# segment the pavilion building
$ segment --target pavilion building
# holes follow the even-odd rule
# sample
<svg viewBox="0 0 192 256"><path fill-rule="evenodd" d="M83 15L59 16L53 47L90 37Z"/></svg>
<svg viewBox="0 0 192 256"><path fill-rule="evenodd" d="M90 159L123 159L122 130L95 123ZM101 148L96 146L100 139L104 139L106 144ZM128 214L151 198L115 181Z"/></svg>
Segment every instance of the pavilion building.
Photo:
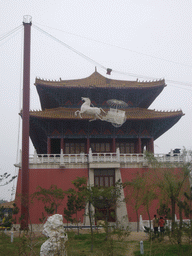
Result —
<svg viewBox="0 0 192 256"><path fill-rule="evenodd" d="M146 166L143 155L145 150L154 153L154 141L176 124L183 115L183 111L158 111L149 109L150 106L166 85L164 80L151 81L147 82L135 81L127 81L110 79L101 75L96 71L87 78L71 80L48 81L42 79L36 78L35 84L40 100L42 111L30 111L30 137L35 149L34 155L29 157L29 194L33 194L38 186L48 188L53 184L62 189L66 190L71 186L71 182L77 177L86 176L90 185L107 186L114 185L116 181L120 179L123 182L130 180L134 172L145 170ZM74 113L83 105L82 97L89 98L94 107L102 108L105 112L101 113L100 117L92 122L93 116L87 113L83 113L82 118ZM105 117L111 108L115 111L109 104L109 102L117 103L122 102L126 103L121 111L124 113L125 119L123 123L119 125L115 121L107 120ZM136 222L136 218L132 209L123 201L120 206L116 210L116 220L121 221L126 215L125 222ZM31 223L36 224L38 223L44 208L42 202L38 201L30 205L29 212ZM17 187L17 196L21 191L21 168L20 168ZM86 217L81 216L82 223L87 223ZM63 214L63 206L58 211ZM154 206L150 214L154 214ZM124 197L124 190L122 194Z"/></svg>

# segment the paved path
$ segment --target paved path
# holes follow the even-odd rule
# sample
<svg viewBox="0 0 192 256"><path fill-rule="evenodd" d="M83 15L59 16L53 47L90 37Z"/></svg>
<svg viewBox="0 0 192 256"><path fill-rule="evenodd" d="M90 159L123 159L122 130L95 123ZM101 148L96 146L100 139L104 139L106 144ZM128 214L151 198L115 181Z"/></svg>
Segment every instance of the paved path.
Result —
<svg viewBox="0 0 192 256"><path fill-rule="evenodd" d="M140 244L140 241L143 241L148 240L148 235L146 233L142 232L131 232L127 239L125 240L129 241L133 241L132 242L128 244L127 251L127 252L126 256L134 256L134 250L135 252Z"/></svg>
<svg viewBox="0 0 192 256"><path fill-rule="evenodd" d="M131 232L127 239L125 240L130 241L143 241L148 240L148 235L144 232Z"/></svg>

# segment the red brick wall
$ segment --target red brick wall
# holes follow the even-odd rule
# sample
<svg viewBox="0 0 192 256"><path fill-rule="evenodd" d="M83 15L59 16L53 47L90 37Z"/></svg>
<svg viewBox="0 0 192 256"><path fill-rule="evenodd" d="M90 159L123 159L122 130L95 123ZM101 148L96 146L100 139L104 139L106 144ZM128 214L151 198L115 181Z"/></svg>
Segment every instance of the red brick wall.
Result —
<svg viewBox="0 0 192 256"><path fill-rule="evenodd" d="M88 178L88 169L30 169L29 172L29 193L30 195L34 193L35 192L37 187L40 186L44 188L50 188L51 185L57 185L57 187L62 189L64 190L68 190L72 185L72 183L70 183L78 177L82 177L83 176L87 178ZM36 224L40 223L39 219L42 215L43 211L45 215L44 206L44 204L40 201L34 199L32 203L30 200L29 207L29 218L31 223ZM16 200L17 205L20 209L20 205L21 183L21 170L19 170L18 181L17 183ZM58 214L63 214L64 205L66 205L67 199L67 197L65 197L63 205L58 208ZM18 224L18 219L20 216L20 211L16 219ZM83 211L79 216L77 216L82 218Z"/></svg>
<svg viewBox="0 0 192 256"><path fill-rule="evenodd" d="M147 172L148 169L146 168L122 168L121 171L122 182L132 181L132 180L136 175L138 173L142 173L140 174ZM136 213L134 209L133 203L132 199L130 203L129 199L127 202L127 209L128 217L130 222L136 222L137 220ZM158 200L154 200L151 206L150 211L150 217L153 218L154 214L156 214L157 207L158 209L159 207ZM139 215L142 215L142 218L145 219L149 219L149 218L143 205L139 209ZM128 195L128 193L127 189L124 189L125 199Z"/></svg>
<svg viewBox="0 0 192 256"><path fill-rule="evenodd" d="M121 171L122 182L131 181L135 176L136 178L137 173L144 174L148 171L148 176L149 182L154 182L156 178L160 180L164 178L161 174L161 171L157 172L157 176L154 169L144 168L122 168ZM132 199L132 203L129 199L127 202L127 207L128 217L130 222L136 222L137 220L136 213L134 209L134 203ZM160 205L159 199L157 196L157 199L153 200L151 204L149 212L150 214L150 218L153 219L154 214L157 214L157 209L158 209ZM149 219L148 215L144 206L139 207L139 215L142 215L143 220L147 220ZM181 169L174 168L176 169L169 169L174 172L176 178L176 175L179 179L180 175L182 177L181 172L182 174ZM189 189L190 187L189 182L188 178L184 186ZM177 205L176 206L176 213L178 219L179 217L179 211ZM128 196L128 190L124 188L125 198ZM156 188L156 191L158 195L158 188ZM184 212L183 214L183 218L187 218L184 216ZM163 170L166 171L166 169Z"/></svg>
<svg viewBox="0 0 192 256"><path fill-rule="evenodd" d="M35 192L37 187L40 186L44 188L50 188L51 185L57 185L57 187L62 189L66 191L72 186L72 181L78 177L84 177L88 178L88 169L84 168L80 169L29 169L29 178L30 182L29 189L29 193L32 194ZM44 204L36 199L31 202L29 206L30 222L34 224L35 223L40 223L39 219L42 215L43 211L45 215ZM131 181L136 175L138 173L144 174L150 170L147 168L121 168L121 172L122 182ZM136 214L134 209L133 202L127 201L127 207L128 217L130 222L137 222ZM159 207L159 202L158 198L152 202L150 209L150 216L152 220L154 214L156 214ZM19 172L18 179L16 195L16 202L19 208L19 202L21 190L21 169ZM149 219L144 206L139 208L139 215L141 214L144 219ZM63 210L65 206L67 201L67 197L66 196L63 202L63 205L58 208L58 213L63 215ZM83 211L77 215L79 219L80 217L83 222ZM124 189L125 197L128 195L128 191ZM17 224L18 222L18 217L20 217L20 212L17 216ZM151 180L153 179L151 176Z"/></svg>

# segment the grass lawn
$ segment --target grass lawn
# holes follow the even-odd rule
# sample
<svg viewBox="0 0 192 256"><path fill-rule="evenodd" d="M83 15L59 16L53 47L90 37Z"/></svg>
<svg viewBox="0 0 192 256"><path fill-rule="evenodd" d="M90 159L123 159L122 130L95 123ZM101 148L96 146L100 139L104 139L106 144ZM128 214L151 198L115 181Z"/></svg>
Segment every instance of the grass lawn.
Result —
<svg viewBox="0 0 192 256"><path fill-rule="evenodd" d="M110 239L106 240L106 234L104 233L97 234L96 232L94 235L94 243L92 252L91 250L91 234L80 234L78 235L73 232L68 232L68 242L66 243L67 253L68 256L120 256L124 256L128 254L128 251L132 246L135 256L139 256L140 255L139 241L132 241L118 240L116 235L116 239ZM4 232L0 232L0 256L19 256L23 255L28 256L33 256L40 255L40 246L48 239L45 237L39 237L32 234L25 235L20 237L15 237L12 244L10 240L10 236L5 235ZM162 241L156 240L151 243L148 241L144 241L144 256L192 256L192 245L176 245L171 244L167 241Z"/></svg>
<svg viewBox="0 0 192 256"><path fill-rule="evenodd" d="M91 250L91 238L90 234L81 234L77 235L73 232L68 232L68 242L66 243L67 253L68 256L87 256L94 255L105 256L109 255L118 256L124 256L127 249L127 242L123 241L114 240L110 239L106 241L106 234L94 234L94 243L92 253ZM19 237L14 238L13 244L10 240L10 236L5 235L3 231L0 235L0 256L7 256L11 255L13 256L28 255L32 256L33 255L39 255L41 245L48 239L45 237L37 237L34 235L27 235Z"/></svg>
<svg viewBox="0 0 192 256"><path fill-rule="evenodd" d="M24 255L28 256L28 255L32 256L33 255L39 255L40 253L40 249L41 245L46 239L47 238L41 237L36 237L32 235L31 236L25 235L27 236L18 237L14 238L14 240L11 244L11 241L10 236L5 235L4 232L1 232L0 235L0 256L7 256L11 255L15 256Z"/></svg>
<svg viewBox="0 0 192 256"><path fill-rule="evenodd" d="M150 243L149 241L145 241L144 244L144 256L150 256L148 255L155 256L191 256L192 254L192 245L186 244L185 245L171 244L167 242L161 241L161 242L157 240ZM136 256L140 256L140 250L138 246L138 250L134 252L134 255Z"/></svg>
<svg viewBox="0 0 192 256"><path fill-rule="evenodd" d="M85 255L85 256L92 255L97 255L101 256L114 255L121 256L125 255L128 243L124 241L120 241L111 239L106 240L106 234L94 234L94 243L92 253L91 250L91 238L90 234L84 234L76 235L73 233L69 233L69 241L67 245L68 256Z"/></svg>

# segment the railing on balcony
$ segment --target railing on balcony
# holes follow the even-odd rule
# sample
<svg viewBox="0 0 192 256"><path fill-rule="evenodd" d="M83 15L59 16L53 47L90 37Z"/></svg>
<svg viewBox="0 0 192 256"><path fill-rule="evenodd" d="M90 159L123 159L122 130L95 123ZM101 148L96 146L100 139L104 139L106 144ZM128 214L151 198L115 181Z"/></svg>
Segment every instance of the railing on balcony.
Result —
<svg viewBox="0 0 192 256"><path fill-rule="evenodd" d="M62 164L64 165L66 163L87 163L88 161L88 155L83 153L79 154L62 154L64 153L58 154L38 154L38 156L35 152L33 156L30 155L29 159L29 163L32 164Z"/></svg>
<svg viewBox="0 0 192 256"><path fill-rule="evenodd" d="M79 154L63 154L62 150L61 149L61 154L37 154L35 151L34 155L30 155L29 159L29 163L32 164L59 164L64 166L65 164L76 163L74 164L83 163L91 163L95 162L102 163L108 162L129 163L147 163L146 159L145 154L121 154L118 148L117 151L113 153L92 153L91 149L90 149L88 154L81 153ZM186 155L180 154L169 155L165 154L154 154L154 156L157 160L158 162L167 163L175 163L188 162L192 161L192 157L191 154L184 154Z"/></svg>

